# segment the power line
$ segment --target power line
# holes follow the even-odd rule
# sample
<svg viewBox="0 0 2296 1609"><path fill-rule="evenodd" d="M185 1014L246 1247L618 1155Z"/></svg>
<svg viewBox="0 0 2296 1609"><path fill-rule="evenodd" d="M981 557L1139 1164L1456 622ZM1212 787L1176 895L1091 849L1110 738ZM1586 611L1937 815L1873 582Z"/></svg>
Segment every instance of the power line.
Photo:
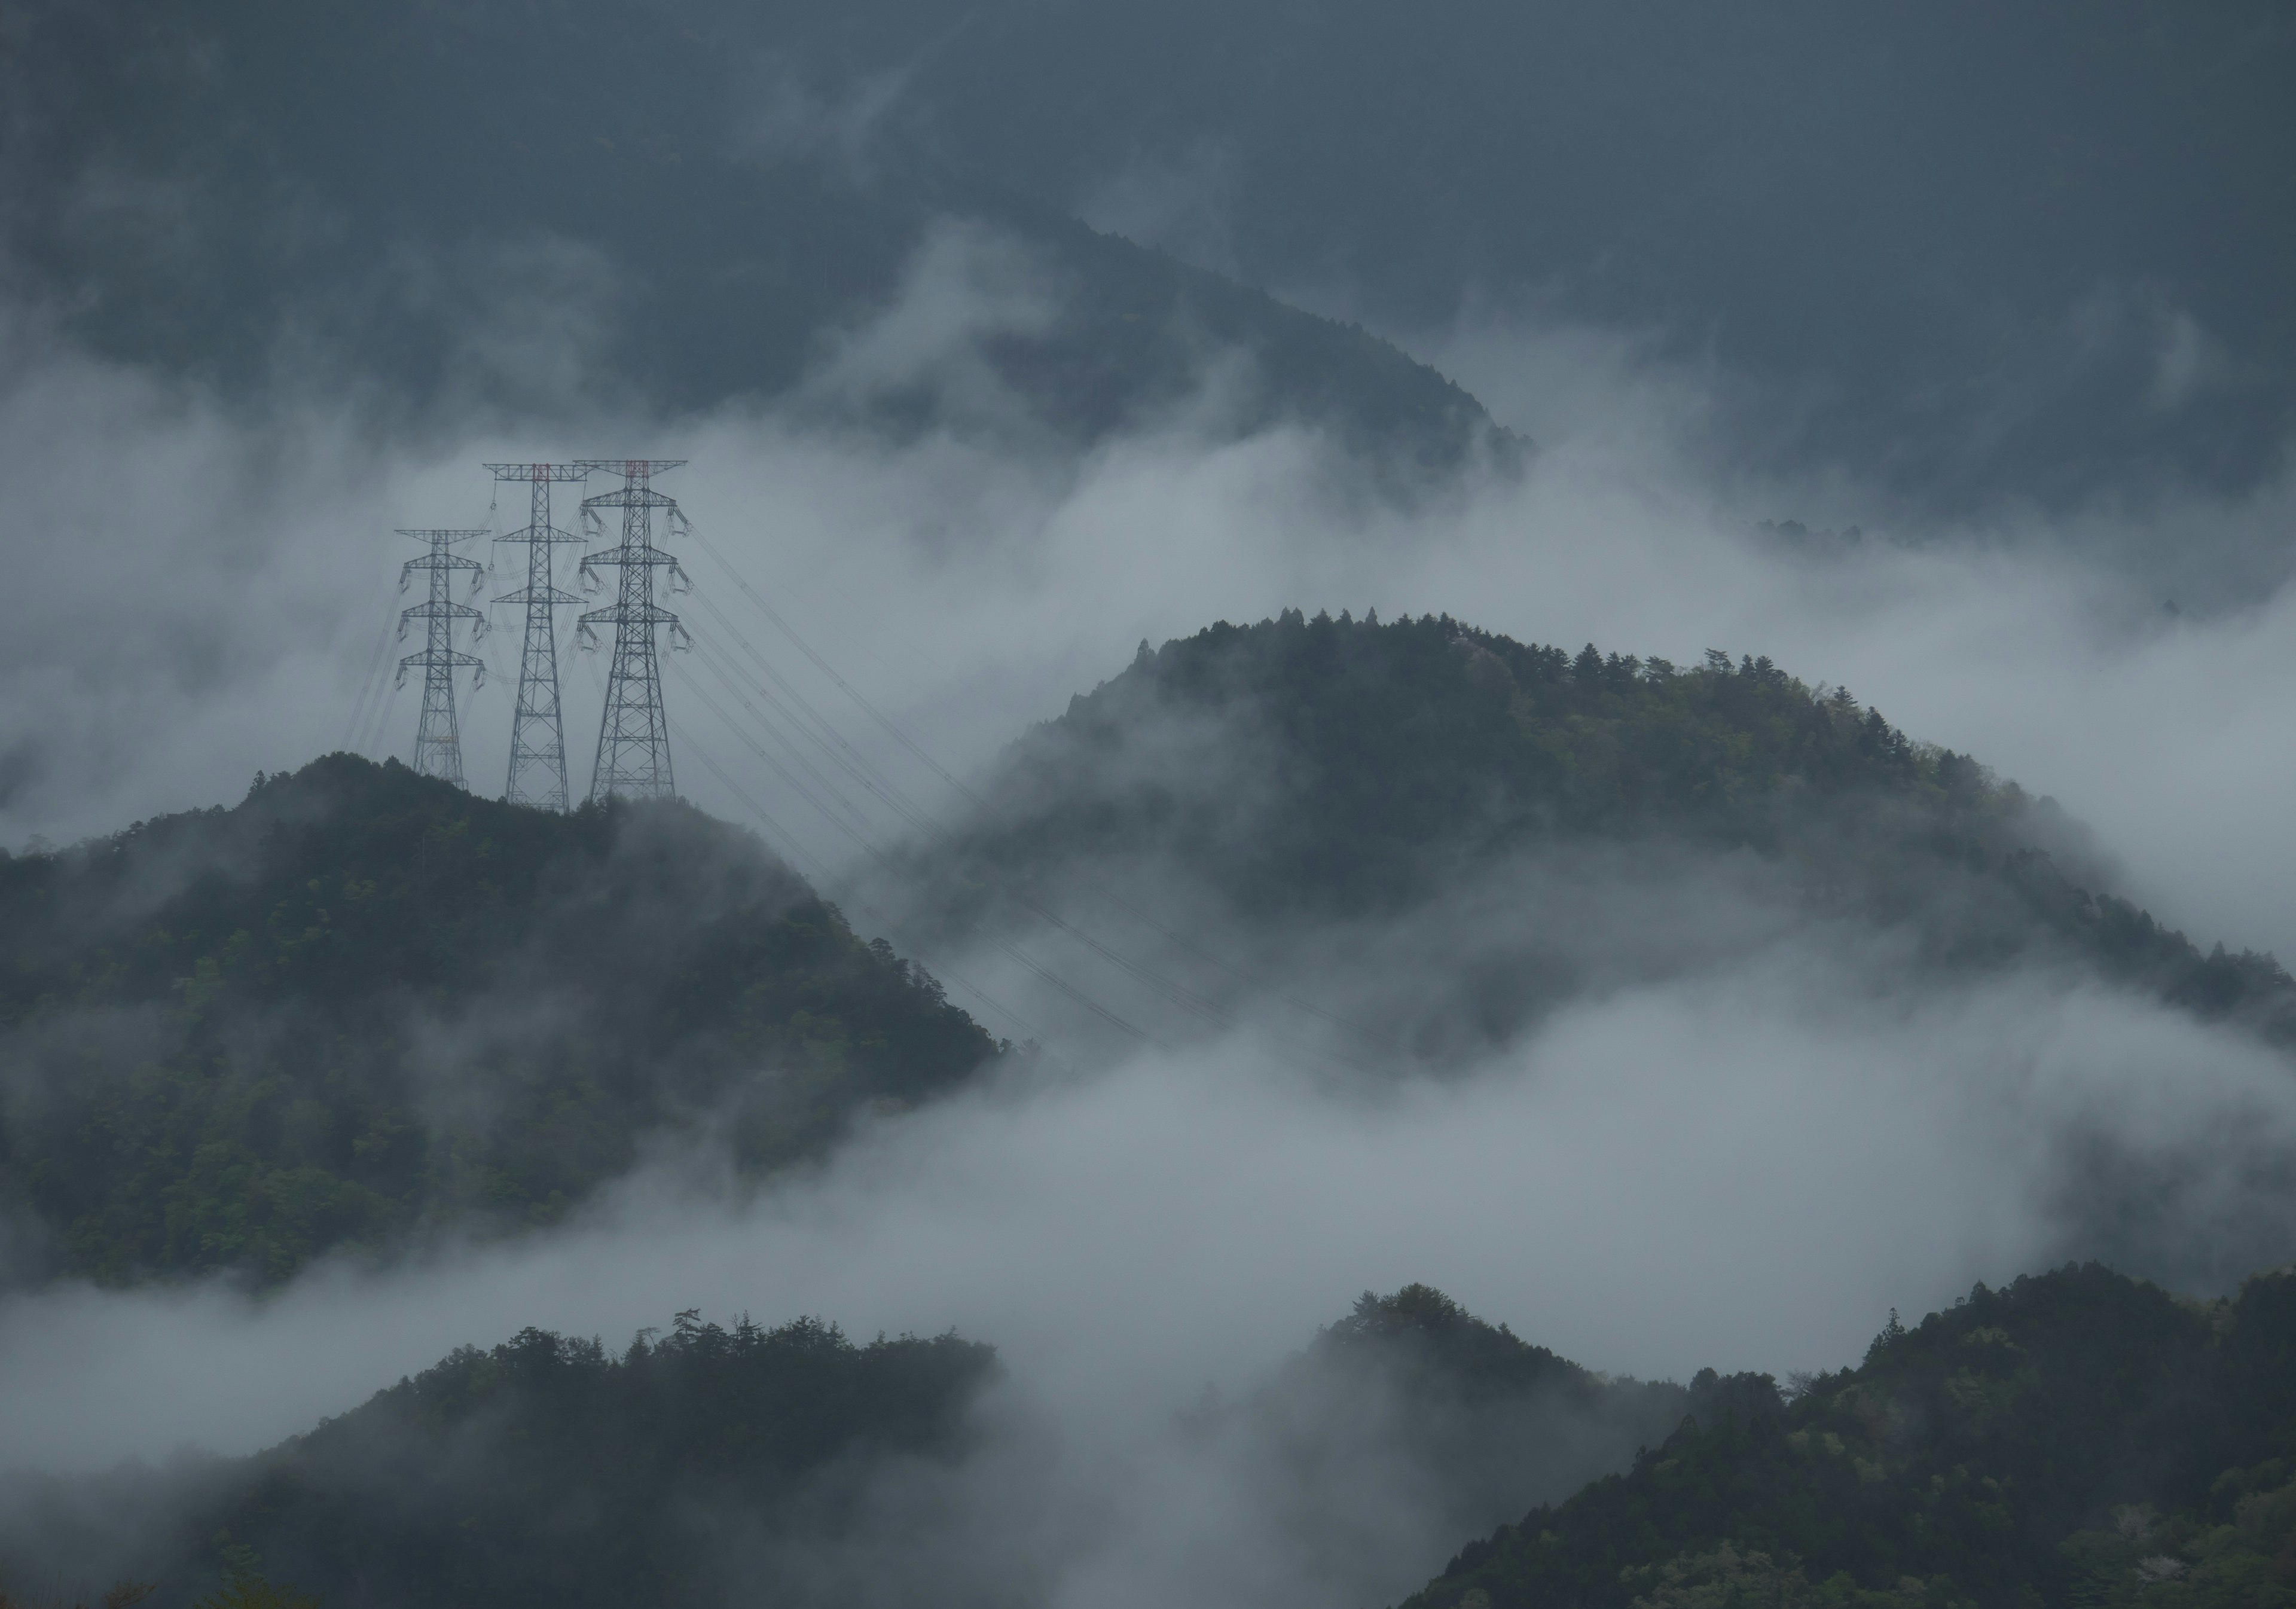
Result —
<svg viewBox="0 0 2296 1609"><path fill-rule="evenodd" d="M345 746L356 752L364 749L360 740L365 726L370 701L381 699L383 689L382 670L397 612L394 609L381 626L345 734Z"/></svg>
<svg viewBox="0 0 2296 1609"><path fill-rule="evenodd" d="M827 808L783 766L740 728L725 709L689 676L686 686L747 747L773 768L798 794L846 833L890 872L898 875L898 869L883 850L862 830ZM1007 941L994 935L985 935L992 946L1052 988L1102 1020L1138 1039L1170 1053L1174 1047L1157 1036L1141 1029L1047 969Z"/></svg>
<svg viewBox="0 0 2296 1609"><path fill-rule="evenodd" d="M846 679L758 593L707 537L697 529L692 538L781 633L869 717L952 789L978 808L988 810L989 801L953 775ZM1268 994L1295 1009L1357 1035L1384 1051L1400 1049L1390 1037L1282 989L1269 988L1265 981L1169 928L1095 879L1084 878L1083 884L1135 920L1208 965ZM856 768L857 779L921 832L954 849L950 836L840 737L834 739L840 763ZM1007 888L1007 895L1144 981L1153 975L1148 970L1113 953L1033 900ZM769 677L835 738L834 731L771 666L765 657L705 598L704 605ZM1218 1010L1178 985L1160 978L1150 985L1163 992L1176 991L1210 1010Z"/></svg>
<svg viewBox="0 0 2296 1609"><path fill-rule="evenodd" d="M810 864L821 888L832 886L825 868L745 790L742 788L689 732L673 720L670 725L676 740L697 756L702 763L773 836L780 839L791 858ZM1042 1034L1029 1020L955 970L936 963L933 973L955 983L1020 1029L1026 1037L1041 1044ZM910 953L922 958L924 952L891 920L849 888L835 890L839 901L849 901L900 942Z"/></svg>

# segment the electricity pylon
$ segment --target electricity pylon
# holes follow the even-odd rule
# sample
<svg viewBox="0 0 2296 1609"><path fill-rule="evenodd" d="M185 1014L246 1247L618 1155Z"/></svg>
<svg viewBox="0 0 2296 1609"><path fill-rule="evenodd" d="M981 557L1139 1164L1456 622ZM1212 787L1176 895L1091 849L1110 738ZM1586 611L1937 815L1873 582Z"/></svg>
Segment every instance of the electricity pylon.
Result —
<svg viewBox="0 0 2296 1609"><path fill-rule="evenodd" d="M466 570L472 573L473 594L483 581L484 569L476 562L450 551L455 544L488 534L485 529L401 529L398 534L428 542L430 552L402 566L402 592L418 571L429 572L428 600L402 612L398 636L403 642L410 624L418 619L428 622L427 646L400 661L397 682L403 686L408 668L420 664L425 670L423 698L414 757L414 768L420 774L439 776L461 787L465 785L454 692L454 670L466 667L477 670L475 686L484 685L484 661L453 650L454 621L472 620L474 636L484 635L487 619L480 610L451 599L453 574Z"/></svg>
<svg viewBox="0 0 2296 1609"><path fill-rule="evenodd" d="M594 800L614 796L647 798L672 796L675 787L658 657L659 628L668 627L674 647L685 634L676 616L654 603L654 571L665 568L673 588L689 585L674 555L653 546L653 512L664 510L664 536L685 527L675 500L651 488L651 477L680 465L685 460L579 460L578 467L619 474L625 482L619 489L583 500L585 529L602 532L601 509L621 511L621 541L617 546L585 555L579 570L586 581L596 582L595 566L611 564L619 571L616 603L585 613L578 623L585 645L594 644L594 624L611 622L616 628L612 661L589 796Z"/></svg>
<svg viewBox="0 0 2296 1609"><path fill-rule="evenodd" d="M582 480L588 472L578 464L490 464L486 466L498 481L526 481L531 485L529 525L498 539L529 545L526 587L497 597L494 602L526 604L524 636L504 794L505 800L564 812L570 803L554 632L555 607L582 601L554 586L554 549L557 545L578 543L582 538L551 525L551 485Z"/></svg>

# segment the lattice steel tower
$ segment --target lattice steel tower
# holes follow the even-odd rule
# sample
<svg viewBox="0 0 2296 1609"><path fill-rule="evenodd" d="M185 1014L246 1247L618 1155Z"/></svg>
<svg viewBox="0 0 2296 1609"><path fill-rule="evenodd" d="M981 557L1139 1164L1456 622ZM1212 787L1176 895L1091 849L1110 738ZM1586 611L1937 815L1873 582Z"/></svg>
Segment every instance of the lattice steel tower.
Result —
<svg viewBox="0 0 2296 1609"><path fill-rule="evenodd" d="M489 534L484 529L401 529L398 534L428 542L430 552L402 566L402 592L418 571L429 572L428 600L401 612L400 640L417 619L428 622L427 646L400 661L397 681L403 686L408 668L422 665L425 672L423 696L413 763L417 773L442 777L459 786L465 786L454 689L454 671L460 667L475 669L474 687L484 684L484 661L453 649L454 625L458 619L472 621L474 636L483 635L487 620L480 610L452 600L453 575L463 570L472 573L473 592L482 583L484 570L477 562L450 551L455 544Z"/></svg>
<svg viewBox="0 0 2296 1609"><path fill-rule="evenodd" d="M586 529L601 530L603 509L621 511L620 545L584 556L580 572L594 582L594 566L611 565L619 571L617 602L580 616L579 628L586 643L594 642L594 624L611 622L616 627L611 666L589 797L671 797L675 787L659 665L659 628L668 627L674 643L685 634L676 615L654 603L654 571L663 569L673 587L687 584L674 555L653 546L653 513L663 511L665 537L685 524L675 500L651 488L651 477L685 464L684 460L598 460L579 461L577 467L619 474L625 482L619 490L584 499L582 506Z"/></svg>
<svg viewBox="0 0 2296 1609"><path fill-rule="evenodd" d="M588 472L579 464L492 464L486 465L497 481L523 481L531 484L529 525L498 539L529 545L525 587L496 597L495 603L525 603L525 626L504 800L563 812L570 803L554 629L556 606L580 603L581 599L554 586L554 549L559 545L578 543L582 538L551 525L551 488L554 483L582 480Z"/></svg>

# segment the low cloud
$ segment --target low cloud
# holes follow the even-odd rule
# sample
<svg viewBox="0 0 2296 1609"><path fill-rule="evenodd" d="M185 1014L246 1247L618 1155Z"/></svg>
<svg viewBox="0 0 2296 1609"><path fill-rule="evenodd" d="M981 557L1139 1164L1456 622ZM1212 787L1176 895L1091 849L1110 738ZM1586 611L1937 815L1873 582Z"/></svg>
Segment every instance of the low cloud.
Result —
<svg viewBox="0 0 2296 1609"><path fill-rule="evenodd" d="M1003 1349L1026 1423L1092 1476L1070 1500L1099 1516L1058 1540L1013 1531L1059 1602L1185 1586L1192 1551L1252 1548L1275 1580L1283 1556L1250 1518L1202 1500L1171 1426L1208 1385L1243 1394L1362 1292L1420 1280L1587 1365L1652 1375L1851 1361L1883 1319L2067 1256L2103 1254L2200 1290L2289 1254L2285 1171L2296 1095L2279 1056L2146 1001L2038 972L1913 988L1880 938L1770 932L1754 944L1634 974L1449 1076L1371 1087L1294 1070L1255 1029L1008 1083L873 1126L819 1171L734 1202L685 1161L652 1168L565 1229L375 1273L326 1267L258 1302L219 1284L112 1293L68 1284L0 1304L0 1416L16 1465L86 1470L191 1443L230 1452L272 1443L446 1352L535 1325L618 1339L683 1307L830 1316L857 1333L958 1328ZM245 410L76 351L16 316L0 419L19 583L5 591L0 839L71 838L240 794L248 777L339 746L397 612L398 527L500 522L480 462L654 450L693 460L666 481L718 553L857 689L961 776L1128 660L1134 644L1296 607L1449 614L1521 638L1697 660L1708 647L1765 654L1809 681L1847 685L1911 735L1967 751L2094 824L2136 898L2199 940L2296 952L2296 923L2274 893L2292 757L2276 694L2296 670L2296 602L2271 541L2296 506L2285 479L2254 495L1925 526L1849 480L1784 480L1718 472L1697 439L1711 393L1619 338L1561 331L1460 341L1459 366L1545 448L1521 473L1472 472L1406 502L1365 492L1314 432L1283 428L1236 442L1181 418L1083 453L1012 452L991 433L925 430L899 443L762 406L679 419L588 415L541 439L493 421L389 433L345 406ZM954 329L1042 312L1025 265L944 235L898 306L832 357L822 384L873 387L945 361ZM668 687L686 792L734 818L758 801L813 865L833 877L865 854L697 700L681 670ZM687 563L709 599L672 602L729 661L750 643L930 809L951 796L773 628L708 554ZM488 687L466 710L473 787L492 792L509 724L505 619ZM581 792L597 706L592 669L568 655L569 749ZM2114 1168L2156 1181L2168 1211L2136 1223L2096 1182ZM1861 533L1812 546L1759 529L1782 518ZM377 727L383 749L406 751L414 701L403 694ZM1510 415L1509 363L1533 401L1552 388L1575 407ZM903 824L860 800L859 835L890 843Z"/></svg>

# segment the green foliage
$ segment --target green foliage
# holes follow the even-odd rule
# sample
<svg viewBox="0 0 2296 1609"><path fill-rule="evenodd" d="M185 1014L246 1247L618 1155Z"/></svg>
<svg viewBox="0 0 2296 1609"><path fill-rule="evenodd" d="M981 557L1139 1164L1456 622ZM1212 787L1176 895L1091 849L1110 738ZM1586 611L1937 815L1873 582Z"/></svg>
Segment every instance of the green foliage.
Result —
<svg viewBox="0 0 2296 1609"><path fill-rule="evenodd" d="M2288 1484L2296 1425L2270 1405L2287 1401L2296 1277L2277 1273L2251 1281L2236 1301L2194 1304L2089 1264L1972 1295L1914 1327L1886 1330L1861 1367L1817 1379L1791 1404L1758 1390L1697 1416L1631 1468L1473 1543L1409 1604L1414 1609L1546 1605L1794 1605L2251 1604L2284 1601L2253 1590L2285 1591L2296 1496Z"/></svg>
<svg viewBox="0 0 2296 1609"><path fill-rule="evenodd" d="M2206 1016L2242 1016L2296 1041L2296 986L2270 956L2202 951L2124 899L2081 886L2084 830L1968 756L1915 742L1842 688L1811 687L1764 659L1710 653L1699 666L1518 643L1439 616L1381 623L1287 612L1250 628L1220 623L1149 653L1029 735L1008 754L991 809L956 852L932 863L947 907L967 921L1002 881L1150 851L1168 854L1250 919L1395 913L1438 895L1511 852L1567 841L1660 842L1756 854L1781 867L1819 914L1851 914L1911 930L1931 964L1992 967L2035 948L2066 949Z"/></svg>
<svg viewBox="0 0 2296 1609"><path fill-rule="evenodd" d="M997 1047L922 971L852 933L840 916L748 836L678 804L585 809L564 817L486 801L398 767L339 755L259 784L240 807L160 818L68 852L0 861L0 1198L49 1230L55 1266L106 1282L227 1268L274 1281L331 1251L382 1252L437 1232L502 1232L552 1220L634 1163L649 1134L716 1125L744 1167L764 1169L816 1151L859 1111L923 1100L963 1080Z"/></svg>
<svg viewBox="0 0 2296 1609"><path fill-rule="evenodd" d="M851 1342L834 1326L808 1318L776 1328L708 1323L689 1310L664 1335L643 1334L618 1356L597 1343L532 1329L486 1351L466 1348L308 1434L217 1473L218 1495L183 1523L187 1535L225 1538L222 1564L235 1583L255 1553L337 1605L460 1602L563 1606L701 1601L730 1555L795 1525L816 1539L837 1534L854 1515L883 1458L953 1459L964 1454L965 1408L997 1367L992 1349L949 1335ZM217 1609L292 1609L298 1599L251 1597L209 1601Z"/></svg>

